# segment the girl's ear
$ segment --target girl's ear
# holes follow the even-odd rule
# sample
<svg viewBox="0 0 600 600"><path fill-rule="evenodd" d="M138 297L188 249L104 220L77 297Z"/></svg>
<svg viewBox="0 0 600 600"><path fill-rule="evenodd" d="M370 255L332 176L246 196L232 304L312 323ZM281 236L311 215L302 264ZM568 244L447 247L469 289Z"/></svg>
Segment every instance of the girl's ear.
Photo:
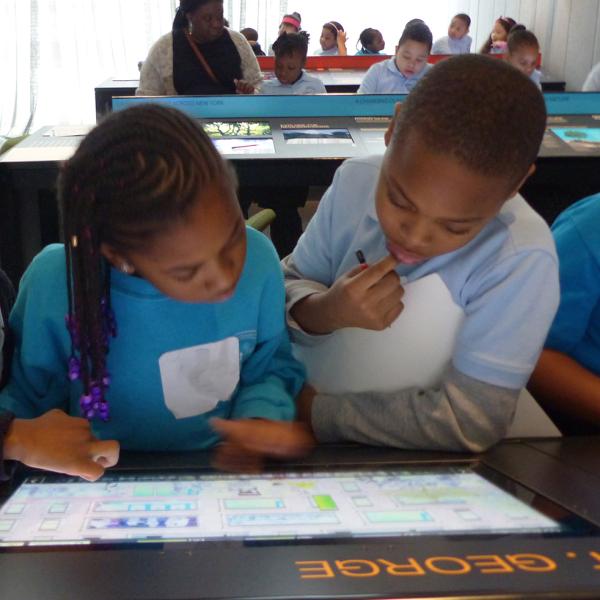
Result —
<svg viewBox="0 0 600 600"><path fill-rule="evenodd" d="M115 268L127 274L132 274L135 269L127 258L116 250L110 245L102 242L100 246L100 251L104 258Z"/></svg>

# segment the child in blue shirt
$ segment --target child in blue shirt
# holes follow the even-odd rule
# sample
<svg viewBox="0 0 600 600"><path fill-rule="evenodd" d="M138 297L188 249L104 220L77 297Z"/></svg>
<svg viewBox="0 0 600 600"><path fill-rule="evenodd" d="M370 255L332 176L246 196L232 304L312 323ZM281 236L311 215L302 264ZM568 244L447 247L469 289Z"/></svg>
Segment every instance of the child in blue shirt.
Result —
<svg viewBox="0 0 600 600"><path fill-rule="evenodd" d="M518 69L531 79L537 87L541 90L541 72L536 69L539 57L540 47L537 38L533 32L526 30L524 26L520 25L516 25L512 30L508 38L507 47L506 61L513 66Z"/></svg>
<svg viewBox="0 0 600 600"><path fill-rule="evenodd" d="M342 25L336 21L331 21L323 24L320 40L321 49L315 52L315 54L323 56L334 56L338 55L343 56L347 55L347 50L346 45L347 35Z"/></svg>
<svg viewBox="0 0 600 600"><path fill-rule="evenodd" d="M324 93L328 92L319 78L308 74L304 71L308 49L309 35L305 32L297 33L283 33L272 46L275 56L275 78L263 81L259 93L267 95L278 95L293 94L302 95Z"/></svg>
<svg viewBox="0 0 600 600"><path fill-rule="evenodd" d="M535 365L558 304L559 289L555 249L547 224L516 194L533 170L547 121L543 97L529 79L504 62L474 54L450 58L429 71L401 106L385 156L347 160L340 168L293 254L284 262L289 326L316 392L303 394L298 411L321 442L346 440L407 448L482 451L503 437L511 424L519 394ZM511 90L499 96L497 89Z"/></svg>
<svg viewBox="0 0 600 600"><path fill-rule="evenodd" d="M362 31L359 37L359 40L361 47L356 54L357 56L364 55L377 55L381 54L385 47L385 41L380 31L373 28L367 28Z"/></svg>
<svg viewBox="0 0 600 600"><path fill-rule="evenodd" d="M467 14L461 13L453 17L448 29L448 35L437 40L433 45L432 54L444 55L467 54L471 51L472 38L468 35L471 23L470 17Z"/></svg>
<svg viewBox="0 0 600 600"><path fill-rule="evenodd" d="M254 456L259 462L261 447L246 448L243 437L280 440L296 430L287 422L294 417L294 398L303 383L303 368L292 356L285 326L283 280L275 252L265 236L245 227L235 192L233 175L204 132L181 112L147 104L111 115L89 134L61 172L59 187L65 245L50 245L36 257L24 275L9 323L17 342L9 381L0 396L0 407L29 420L58 407L92 421L93 435L103 440L117 440L125 450L188 450L208 448L224 439L217 458L225 468L239 456ZM233 430L223 419L236 419Z"/></svg>
<svg viewBox="0 0 600 600"><path fill-rule="evenodd" d="M565 434L599 433L600 429L600 229L600 193L577 202L562 213L553 224L552 229L559 257L561 296L560 305L529 387L532 392L554 419Z"/></svg>
<svg viewBox="0 0 600 600"><path fill-rule="evenodd" d="M398 43L395 56L387 60L372 65L367 72L358 90L360 94L409 93L430 68L427 61L432 47L432 35L430 29L423 23L417 22L406 27Z"/></svg>

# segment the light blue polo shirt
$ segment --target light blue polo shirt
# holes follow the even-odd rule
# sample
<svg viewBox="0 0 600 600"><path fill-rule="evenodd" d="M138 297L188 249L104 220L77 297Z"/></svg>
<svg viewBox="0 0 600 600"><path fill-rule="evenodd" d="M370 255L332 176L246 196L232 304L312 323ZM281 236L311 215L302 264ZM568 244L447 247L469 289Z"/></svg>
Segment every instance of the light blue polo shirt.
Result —
<svg viewBox="0 0 600 600"><path fill-rule="evenodd" d="M306 95L327 93L325 86L321 80L315 76L309 75L304 71L302 75L294 84L283 84L276 78L264 80L258 93L264 95Z"/></svg>
<svg viewBox="0 0 600 600"><path fill-rule="evenodd" d="M534 70L530 76L531 81L538 87L538 89L542 90L541 79L541 73L538 69Z"/></svg>
<svg viewBox="0 0 600 600"><path fill-rule="evenodd" d="M467 54L471 52L472 38L466 35L459 39L454 39L449 36L445 36L437 40L433 45L431 54L440 55L452 55Z"/></svg>
<svg viewBox="0 0 600 600"><path fill-rule="evenodd" d="M558 267L554 244L550 230L543 219L518 195L506 203L499 214L472 240L460 249L428 260L416 265L399 265L396 272L408 283L436 273L449 291L454 303L463 310L465 318L458 334L452 357L454 367L466 375L490 384L512 389L523 388L538 359L559 302ZM368 264L373 264L389 254L375 209L375 191L383 156L347 160L337 171L332 184L321 201L318 209L293 253L293 261L304 278L331 286L338 278L357 266L356 251L361 248Z"/></svg>
<svg viewBox="0 0 600 600"><path fill-rule="evenodd" d="M600 376L600 193L582 200L571 206L559 216L552 227L560 263L561 302L545 346L565 353L589 370Z"/></svg>
<svg viewBox="0 0 600 600"><path fill-rule="evenodd" d="M323 56L332 56L339 55L339 48L335 46L327 50L320 49L316 50L314 54L316 55Z"/></svg>
<svg viewBox="0 0 600 600"><path fill-rule="evenodd" d="M419 73L410 77L406 77L398 70L395 60L395 56L389 59L372 65L367 72L357 92L360 94L408 93L415 87L418 82L428 71L432 67L428 63Z"/></svg>

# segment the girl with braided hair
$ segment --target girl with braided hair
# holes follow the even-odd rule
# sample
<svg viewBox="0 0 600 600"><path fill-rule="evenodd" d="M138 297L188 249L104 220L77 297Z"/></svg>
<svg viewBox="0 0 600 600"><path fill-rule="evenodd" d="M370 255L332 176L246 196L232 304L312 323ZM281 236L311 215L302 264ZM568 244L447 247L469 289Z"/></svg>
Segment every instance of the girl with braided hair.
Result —
<svg viewBox="0 0 600 600"><path fill-rule="evenodd" d="M303 384L304 371L292 356L284 319L285 294L280 266L272 245L264 235L246 228L236 197L235 177L200 127L178 111L148 104L111 115L90 133L59 174L59 190L65 245L50 245L36 257L24 275L10 323L17 339L10 381L0 396L0 406L21 418L33 418L57 407L90 420L95 437L119 441L123 448L135 450L188 450L208 448L220 441L216 462L223 468L256 468L266 454L288 455L303 451L309 439L301 425L286 422L294 418L294 399Z"/></svg>

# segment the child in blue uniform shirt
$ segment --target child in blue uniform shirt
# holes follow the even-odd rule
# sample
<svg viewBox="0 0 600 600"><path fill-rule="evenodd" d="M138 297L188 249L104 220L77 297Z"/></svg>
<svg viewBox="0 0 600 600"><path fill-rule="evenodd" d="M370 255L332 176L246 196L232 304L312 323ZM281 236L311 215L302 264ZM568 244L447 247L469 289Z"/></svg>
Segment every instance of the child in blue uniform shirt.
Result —
<svg viewBox="0 0 600 600"><path fill-rule="evenodd" d="M50 245L36 257L24 275L10 321L16 344L9 383L0 395L0 406L21 418L33 418L59 407L93 422L93 434L103 440L117 440L125 450L187 450L208 448L224 439L218 458L225 467L248 453L243 437L274 438L279 442L296 429L286 422L294 417L294 398L303 383L303 368L291 355L284 319L284 287L276 255L265 235L246 229L235 194L235 179L202 129L179 111L148 105L113 114L89 134L61 172L59 185L65 245ZM259 461L261 447L249 452ZM223 419L237 420L232 430Z"/></svg>
<svg viewBox="0 0 600 600"><path fill-rule="evenodd" d="M263 81L259 93L267 95L280 95L291 94L302 95L326 93L326 88L319 78L308 74L303 70L307 58L309 35L305 32L297 33L283 33L272 46L275 56L275 78Z"/></svg>
<svg viewBox="0 0 600 600"><path fill-rule="evenodd" d="M547 121L543 97L529 79L502 61L478 55L464 55L443 61L424 77L402 105L386 155L350 160L343 164L293 254L284 262L289 326L317 393L304 393L299 405L300 417L310 424L317 439L323 443L344 440L409 448L482 451L506 435L520 392L534 367L559 302L558 269L553 241L547 225L516 192L532 172ZM510 90L500 96L496 89Z"/></svg>
<svg viewBox="0 0 600 600"><path fill-rule="evenodd" d="M357 56L368 55L377 55L381 54L385 47L385 41L380 31L373 28L367 28L360 33L359 40L361 47L356 54Z"/></svg>
<svg viewBox="0 0 600 600"><path fill-rule="evenodd" d="M507 47L506 61L529 77L540 90L542 89L541 82L541 73L536 67L538 62L540 50L539 43L536 36L530 31L526 30L524 26L517 25L512 29L508 38Z"/></svg>
<svg viewBox="0 0 600 600"><path fill-rule="evenodd" d="M556 220L552 228L559 258L560 270L561 300L559 308L546 342L545 347L529 385L531 391L553 418L565 434L600 433L600 229L600 193L582 200L565 210Z"/></svg>
<svg viewBox="0 0 600 600"><path fill-rule="evenodd" d="M467 14L461 13L453 17L448 29L448 35L437 40L433 45L432 54L443 55L468 54L471 50L472 38L468 35L471 23L470 17Z"/></svg>
<svg viewBox="0 0 600 600"><path fill-rule="evenodd" d="M399 41L394 57L371 66L367 72L357 93L364 94L409 93L430 68L427 61L432 47L432 35L430 29L423 23L414 23L406 27Z"/></svg>
<svg viewBox="0 0 600 600"><path fill-rule="evenodd" d="M316 55L327 56L343 56L347 55L347 50L346 45L347 35L342 25L336 21L331 21L323 25L320 40L321 49L315 52Z"/></svg>

